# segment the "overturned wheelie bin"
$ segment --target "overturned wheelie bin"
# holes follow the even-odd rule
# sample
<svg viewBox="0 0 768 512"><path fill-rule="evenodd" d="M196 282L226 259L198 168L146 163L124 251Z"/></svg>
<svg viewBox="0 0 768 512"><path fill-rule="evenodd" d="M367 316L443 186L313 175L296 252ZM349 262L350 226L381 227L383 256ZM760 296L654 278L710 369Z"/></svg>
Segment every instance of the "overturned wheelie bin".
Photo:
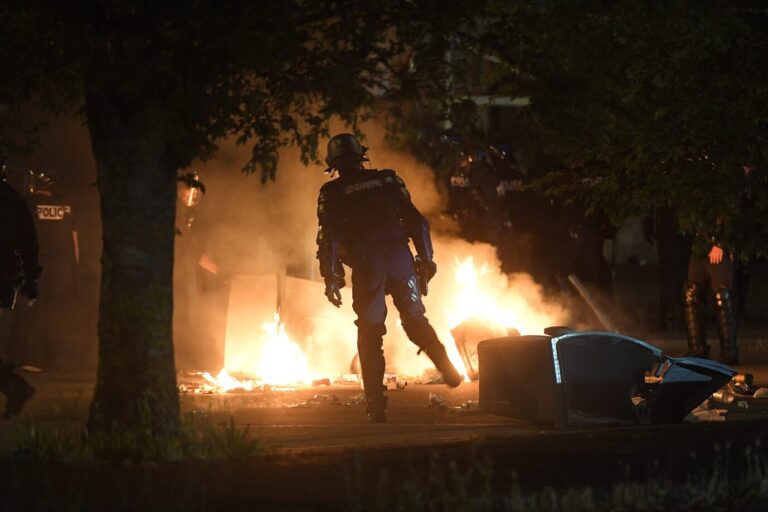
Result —
<svg viewBox="0 0 768 512"><path fill-rule="evenodd" d="M714 392L729 382L736 372L728 366L706 359L688 357L676 358L665 356L660 349L641 340L613 332L579 331L559 327L545 329L546 335L512 336L487 340L478 344L479 380L479 403L481 411L555 425L557 429L604 424L649 424L678 422Z"/></svg>

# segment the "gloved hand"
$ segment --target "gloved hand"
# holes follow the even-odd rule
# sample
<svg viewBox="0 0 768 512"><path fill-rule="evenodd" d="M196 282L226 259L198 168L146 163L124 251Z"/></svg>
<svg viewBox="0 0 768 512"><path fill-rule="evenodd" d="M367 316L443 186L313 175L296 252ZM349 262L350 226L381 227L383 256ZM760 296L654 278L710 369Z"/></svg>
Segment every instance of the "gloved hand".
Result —
<svg viewBox="0 0 768 512"><path fill-rule="evenodd" d="M39 289L37 280L29 279L25 279L21 287L21 291L28 300L30 305L31 305L36 301L39 296Z"/></svg>
<svg viewBox="0 0 768 512"><path fill-rule="evenodd" d="M332 304L338 308L342 303L340 289L344 287L346 283L344 278L340 276L336 276L335 278L327 278L325 281L325 294L327 298Z"/></svg>
<svg viewBox="0 0 768 512"><path fill-rule="evenodd" d="M428 292L428 283L434 276L436 274L437 268L436 264L430 260L425 260L418 256L415 259L415 268L419 281L419 285L423 296L427 296Z"/></svg>

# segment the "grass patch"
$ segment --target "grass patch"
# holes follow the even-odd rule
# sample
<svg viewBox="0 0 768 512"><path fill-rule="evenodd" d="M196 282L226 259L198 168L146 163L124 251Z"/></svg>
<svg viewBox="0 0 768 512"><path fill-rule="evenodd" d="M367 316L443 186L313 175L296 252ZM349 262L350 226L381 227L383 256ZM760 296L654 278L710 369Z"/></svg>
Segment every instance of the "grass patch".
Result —
<svg viewBox="0 0 768 512"><path fill-rule="evenodd" d="M250 427L238 428L231 416L228 422L215 423L206 419L200 419L190 416L185 418L180 435L176 438L162 443L155 442L149 436L127 432L116 432L108 435L90 436L82 429L43 429L33 420L23 423L18 429L15 443L0 456L5 459L38 462L72 463L105 461L112 462L144 462L164 460L235 460L264 455L267 451L260 440L250 435Z"/></svg>
<svg viewBox="0 0 768 512"><path fill-rule="evenodd" d="M768 465L757 444L747 449L745 470L736 476L729 473L727 457L720 458L708 469L681 482L668 477L657 477L642 482L624 481L603 486L564 487L523 490L511 476L505 485L500 485L498 475L489 460L475 461L463 467L451 462L444 462L438 457L433 458L428 468L412 469L405 475L393 475L385 471L380 473L377 482L364 481L363 471L357 470L348 480L348 500L346 509L350 512L465 512L578 512L611 511L631 512L654 511L690 512L707 511L764 511L768 502Z"/></svg>

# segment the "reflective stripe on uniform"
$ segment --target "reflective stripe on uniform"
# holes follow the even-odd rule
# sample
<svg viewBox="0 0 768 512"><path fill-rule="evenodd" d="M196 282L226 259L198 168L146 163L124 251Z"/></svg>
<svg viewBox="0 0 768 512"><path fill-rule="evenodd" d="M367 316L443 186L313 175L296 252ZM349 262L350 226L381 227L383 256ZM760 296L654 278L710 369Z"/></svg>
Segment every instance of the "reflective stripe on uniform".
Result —
<svg viewBox="0 0 768 512"><path fill-rule="evenodd" d="M344 194L348 195L364 190L368 190L373 188L377 188L383 186L383 182L378 179L361 182L351 185L344 188Z"/></svg>

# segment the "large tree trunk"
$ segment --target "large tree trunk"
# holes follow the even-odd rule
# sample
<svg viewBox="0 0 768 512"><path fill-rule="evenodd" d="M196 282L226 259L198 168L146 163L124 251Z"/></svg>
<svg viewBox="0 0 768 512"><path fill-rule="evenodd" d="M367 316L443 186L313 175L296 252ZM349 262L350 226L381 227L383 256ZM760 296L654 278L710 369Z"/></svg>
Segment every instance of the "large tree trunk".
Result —
<svg viewBox="0 0 768 512"><path fill-rule="evenodd" d="M172 338L174 237L175 231L176 170L166 155L169 137L168 119L162 109L137 105L135 110L117 108L115 99L91 96L87 98L87 113L97 170L103 228L102 274L98 324L99 346L98 376L89 418L90 434L126 435L140 444L166 440L179 433L179 405L176 387Z"/></svg>

